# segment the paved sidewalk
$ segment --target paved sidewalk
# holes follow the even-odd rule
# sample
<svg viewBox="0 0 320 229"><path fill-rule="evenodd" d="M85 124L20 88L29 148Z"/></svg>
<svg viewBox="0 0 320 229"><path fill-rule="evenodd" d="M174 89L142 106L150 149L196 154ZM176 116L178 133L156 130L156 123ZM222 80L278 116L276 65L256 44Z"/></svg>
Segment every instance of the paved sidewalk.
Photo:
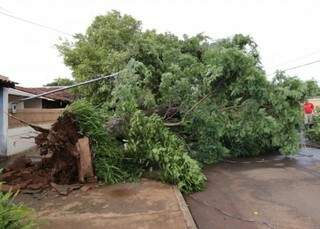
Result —
<svg viewBox="0 0 320 229"><path fill-rule="evenodd" d="M87 191L75 191L64 197L60 196L53 192L48 193L48 195L40 200L30 194L25 194L19 195L16 201L24 203L36 209L41 219L46 223L41 224L41 228L51 229L75 229L98 229L102 228L115 229L161 229L194 229L195 225L187 207L181 194L174 186L167 185L159 182L146 180L139 183L117 184L118 185L103 186Z"/></svg>

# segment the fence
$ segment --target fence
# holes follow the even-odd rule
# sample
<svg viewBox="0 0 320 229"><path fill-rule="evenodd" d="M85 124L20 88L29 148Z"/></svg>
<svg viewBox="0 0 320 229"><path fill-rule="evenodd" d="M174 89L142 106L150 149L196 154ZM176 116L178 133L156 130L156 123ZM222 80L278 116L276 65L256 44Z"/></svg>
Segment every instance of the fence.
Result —
<svg viewBox="0 0 320 229"><path fill-rule="evenodd" d="M35 124L48 123L52 123L57 120L57 119L63 111L65 109L24 109L20 111L17 111L19 112L12 114L16 117L29 123ZM9 128L13 128L17 127L26 126L17 120L10 117L9 118Z"/></svg>

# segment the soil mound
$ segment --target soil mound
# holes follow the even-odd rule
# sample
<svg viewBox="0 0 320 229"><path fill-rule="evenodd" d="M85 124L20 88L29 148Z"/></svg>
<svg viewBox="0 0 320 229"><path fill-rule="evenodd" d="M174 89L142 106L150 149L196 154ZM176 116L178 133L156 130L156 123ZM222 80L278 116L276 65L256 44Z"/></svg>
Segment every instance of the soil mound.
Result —
<svg viewBox="0 0 320 229"><path fill-rule="evenodd" d="M89 140L83 141L83 137L80 133L75 117L71 114L63 114L52 126L50 130L41 131L39 135L35 139L36 145L38 146L41 157L40 162L32 162L30 158L23 156L17 158L5 168L0 177L0 180L4 182L1 189L6 191L8 189L14 190L21 189L38 189L48 187L51 183L62 184L74 184L80 182L92 181L94 179L92 167L92 156L90 151ZM83 148L86 151L83 153ZM84 164L86 167L82 168Z"/></svg>

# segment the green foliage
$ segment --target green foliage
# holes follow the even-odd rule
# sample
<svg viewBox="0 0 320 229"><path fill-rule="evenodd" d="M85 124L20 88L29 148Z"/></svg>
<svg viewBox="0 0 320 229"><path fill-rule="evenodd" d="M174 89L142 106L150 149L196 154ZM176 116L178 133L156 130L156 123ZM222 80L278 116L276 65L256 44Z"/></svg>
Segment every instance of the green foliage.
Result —
<svg viewBox="0 0 320 229"><path fill-rule="evenodd" d="M220 124L225 121L224 116L219 113L217 106L206 106L204 105L192 113L190 118L186 125L185 132L187 141L191 156L201 162L207 164L211 164L217 162L230 155L229 149L224 146L221 141L225 131Z"/></svg>
<svg viewBox="0 0 320 229"><path fill-rule="evenodd" d="M154 109L156 104L154 96L151 91L151 90L146 87L144 79L148 77L150 73L147 70L143 64L131 60L128 64L126 69L121 72L120 77L117 78L113 89L111 95L110 106L115 108L115 114L119 116L129 116L134 113L137 109L141 109L145 110Z"/></svg>
<svg viewBox="0 0 320 229"><path fill-rule="evenodd" d="M96 173L99 178L107 183L117 183L125 181L132 181L142 176L144 172L151 170L159 170L163 181L177 185L181 191L186 192L198 191L203 188L205 179L197 162L189 157L185 151L183 140L179 140L174 134L164 127L163 122L159 117L155 116L146 117L139 111L133 112L130 122L126 141L118 140L106 131L104 124L108 117L105 113L105 109L96 107L84 100L78 100L67 108L64 115L72 115L80 125L81 133L90 139L95 157L95 163Z"/></svg>
<svg viewBox="0 0 320 229"><path fill-rule="evenodd" d="M318 115L319 116L314 116L313 121L313 127L306 130L306 134L308 138L312 141L317 143L320 144L320 116Z"/></svg>
<svg viewBox="0 0 320 229"><path fill-rule="evenodd" d="M161 173L161 179L166 182L176 184L181 191L188 193L188 192L199 191L203 188L205 179L197 162L188 156L185 149L185 144L183 140L179 139L164 126L161 118L155 115L148 117L144 116L141 111L137 111L132 117L130 122L129 139L127 149L127 156L131 158L135 158L136 167L159 169Z"/></svg>
<svg viewBox="0 0 320 229"><path fill-rule="evenodd" d="M68 86L74 84L74 81L72 80L71 79L58 77L59 78L54 79L53 82L47 84L44 86Z"/></svg>
<svg viewBox="0 0 320 229"><path fill-rule="evenodd" d="M301 104L305 97L306 93L306 89L305 84L301 81L294 77L289 77L285 75L281 72L278 72L275 77L271 85L268 98L267 107L267 112L275 119L273 123L274 130L272 133L272 146L279 148L280 152L285 155L289 155L298 150L299 144L299 126L302 119Z"/></svg>
<svg viewBox="0 0 320 229"><path fill-rule="evenodd" d="M17 204L13 203L13 199L15 195L9 192L8 193L0 192L0 229L29 229L36 228L37 224L35 218L35 213L30 209L26 207L21 204Z"/></svg>
<svg viewBox="0 0 320 229"><path fill-rule="evenodd" d="M59 50L64 56L65 63L72 68L74 77L76 82L87 80L99 75L105 74L106 75L122 70L130 59L134 48L141 31L140 22L127 15L122 16L119 12L113 11L105 16L97 16L94 21L89 27L85 35L79 34L75 37L75 42L70 42L66 41L57 46ZM110 94L110 84L106 81L102 81L100 82L81 89L81 94L87 96L98 95L101 97L106 97L109 92Z"/></svg>
<svg viewBox="0 0 320 229"><path fill-rule="evenodd" d="M58 46L66 63L72 70L76 81L86 80L101 74L108 74L122 70L114 81L106 81L82 88L80 94L106 114L105 119L120 118L125 120L126 138L130 150L126 152L123 142L119 143L119 139L105 144L97 155L108 155L106 162L102 160L99 166L108 165L110 154L123 161L129 152L137 156L142 163L126 161L131 170L122 169L121 161L116 166L122 172L139 174L146 169L145 162L156 163L150 158L157 154L165 154L170 158L174 151L177 155L187 154L205 164L217 162L227 157L237 157L254 156L267 152L278 150L285 155L294 154L298 148L298 126L301 120L300 104L306 96L307 85L299 80L279 72L273 81L269 82L261 65L257 45L251 37L238 34L229 38L213 41L202 34L192 37L185 36L181 39L170 33L160 34L153 30L142 31L140 22L127 15L122 15L118 12L113 11L104 16L98 16L84 35L77 35L74 42L66 42ZM186 172L187 177L173 176L171 181L178 184L177 177L187 183L194 179ZM179 123L169 131L160 124L160 117L164 123ZM161 159L158 163L162 170L162 179L171 182L164 169ZM152 127L161 133L156 133L145 129ZM177 138L184 148L177 147ZM140 150L133 150L135 144ZM118 153L108 152L114 150ZM176 170L182 171L184 167ZM145 116L141 117L141 111ZM189 191L188 187L183 190Z"/></svg>
<svg viewBox="0 0 320 229"><path fill-rule="evenodd" d="M105 122L108 116L102 111L104 110L94 106L89 102L85 100L79 100L71 104L65 111L63 115L70 115L74 117L78 123L80 127L81 133L89 138L95 157L95 165L97 176L102 180L108 183L112 184L121 182L126 180L130 175L126 174L126 172L121 169L121 165L123 157L123 146L116 141L113 137L108 135L104 127Z"/></svg>
<svg viewBox="0 0 320 229"><path fill-rule="evenodd" d="M315 80L308 80L305 82L306 86L306 90L307 96L308 98L318 96L320 96L320 87L317 81Z"/></svg>

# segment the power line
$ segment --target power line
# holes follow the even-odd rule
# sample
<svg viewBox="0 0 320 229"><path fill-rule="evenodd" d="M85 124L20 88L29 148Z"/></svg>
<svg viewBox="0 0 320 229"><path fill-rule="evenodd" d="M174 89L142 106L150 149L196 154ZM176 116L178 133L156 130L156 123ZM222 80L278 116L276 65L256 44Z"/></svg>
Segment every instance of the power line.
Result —
<svg viewBox="0 0 320 229"><path fill-rule="evenodd" d="M2 10L8 13L12 13L12 12L3 7L0 6L0 10Z"/></svg>
<svg viewBox="0 0 320 229"><path fill-rule="evenodd" d="M273 66L272 69L277 68L280 66L286 65L290 63L295 62L299 60L301 60L311 56L315 56L313 55L320 53L320 50L316 50L316 51L309 53L305 55L300 56L293 59L288 60L284 62Z"/></svg>
<svg viewBox="0 0 320 229"><path fill-rule="evenodd" d="M294 66L286 69L281 69L283 70L279 69L282 71L287 71L296 69L310 65L317 63L319 63L320 61L320 59L310 62ZM272 73L272 74L267 75L270 76L276 73Z"/></svg>
<svg viewBox="0 0 320 229"><path fill-rule="evenodd" d="M48 26L35 22L31 21L30 20L15 16L11 14L9 14L5 12L0 11L0 15L1 14L3 15L14 19L17 20L34 25L35 26L41 27L46 29L51 30L65 35L72 36L72 37L74 36L70 33L65 32L61 30Z"/></svg>
<svg viewBox="0 0 320 229"><path fill-rule="evenodd" d="M320 62L320 59L317 60L303 64L288 68L283 70L283 71L287 71L299 68L310 65Z"/></svg>
<svg viewBox="0 0 320 229"><path fill-rule="evenodd" d="M46 92L36 95L26 98L17 100L10 102L13 104L17 104L25 101L28 100L44 96L50 94L56 93L57 92L62 91L76 87L92 83L97 81L109 79L113 79L118 76L120 72L118 72L105 76L103 76L89 80L85 81L61 88L56 89L51 91Z"/></svg>
<svg viewBox="0 0 320 229"><path fill-rule="evenodd" d="M48 26L22 18L23 17L18 17L8 13L0 11L0 15L1 14L8 17L27 23L50 30L66 35L73 37L73 36L71 33L65 32L61 30ZM282 70L283 71L287 71L299 68L310 65L320 62L320 59L315 61L299 65ZM305 58L309 56L311 56L319 52L320 50L308 54L297 58L296 58L290 61L285 62L285 64L290 63L290 62ZM2 9L8 12L10 12L4 8L0 6L0 10ZM273 73L269 75L273 75L275 73ZM279 66L278 64L277 66Z"/></svg>

